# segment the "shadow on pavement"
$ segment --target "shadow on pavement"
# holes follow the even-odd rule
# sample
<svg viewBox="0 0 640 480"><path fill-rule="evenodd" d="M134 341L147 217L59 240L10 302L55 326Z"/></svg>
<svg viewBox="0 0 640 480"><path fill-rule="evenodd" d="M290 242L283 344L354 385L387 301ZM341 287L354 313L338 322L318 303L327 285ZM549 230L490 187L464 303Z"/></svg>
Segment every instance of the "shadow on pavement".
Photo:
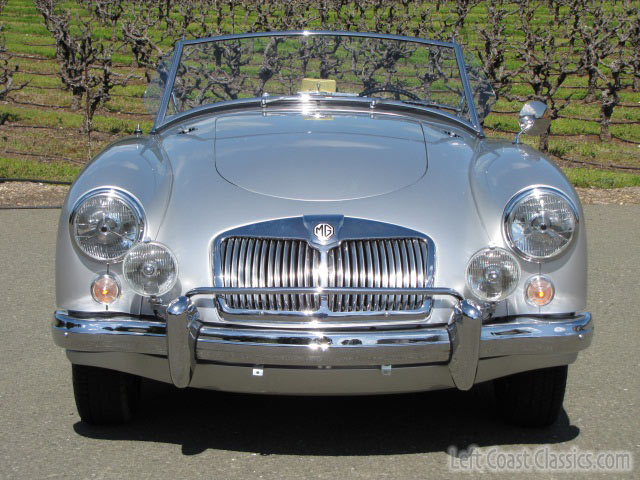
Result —
<svg viewBox="0 0 640 480"><path fill-rule="evenodd" d="M79 421L73 428L79 434L93 439L128 440L181 444L183 455L196 455L208 449L228 450L261 454L349 456L404 454L446 451L452 445L464 450L471 444L481 446L520 444L532 445L566 442L579 435L579 428L571 424L564 410L555 425L546 429L530 429L514 427L502 423L493 411L484 388L465 393L453 390L426 393L368 397L288 397L233 394L191 389L180 391L171 386L145 380L143 388L142 408L133 424L116 427L93 427Z"/></svg>

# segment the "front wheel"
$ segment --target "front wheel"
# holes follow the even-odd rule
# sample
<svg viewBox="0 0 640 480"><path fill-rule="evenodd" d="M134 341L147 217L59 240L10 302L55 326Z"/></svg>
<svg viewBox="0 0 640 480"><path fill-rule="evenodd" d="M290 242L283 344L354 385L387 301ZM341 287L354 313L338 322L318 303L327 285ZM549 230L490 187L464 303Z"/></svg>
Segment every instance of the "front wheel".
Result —
<svg viewBox="0 0 640 480"><path fill-rule="evenodd" d="M140 393L140 377L108 369L72 364L72 370L73 386L76 405L81 419L88 424L97 425L118 424L127 422L132 419L137 409Z"/></svg>
<svg viewBox="0 0 640 480"><path fill-rule="evenodd" d="M524 372L493 380L497 406L501 416L510 423L522 426L537 427L543 427L551 425L556 421L561 410L565 392L568 370L568 366L555 367Z"/></svg>

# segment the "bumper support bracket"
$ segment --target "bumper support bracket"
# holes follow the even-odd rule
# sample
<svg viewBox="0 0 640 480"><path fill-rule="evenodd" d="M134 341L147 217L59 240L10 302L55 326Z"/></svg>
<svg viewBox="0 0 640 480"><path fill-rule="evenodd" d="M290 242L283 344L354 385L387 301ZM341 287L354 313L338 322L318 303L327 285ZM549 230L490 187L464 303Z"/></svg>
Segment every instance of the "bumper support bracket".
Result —
<svg viewBox="0 0 640 480"><path fill-rule="evenodd" d="M200 327L199 314L197 308L191 303L187 297L181 296L171 302L167 308L167 349L171 379L177 388L186 388L190 384L196 365L196 348L197 338Z"/></svg>

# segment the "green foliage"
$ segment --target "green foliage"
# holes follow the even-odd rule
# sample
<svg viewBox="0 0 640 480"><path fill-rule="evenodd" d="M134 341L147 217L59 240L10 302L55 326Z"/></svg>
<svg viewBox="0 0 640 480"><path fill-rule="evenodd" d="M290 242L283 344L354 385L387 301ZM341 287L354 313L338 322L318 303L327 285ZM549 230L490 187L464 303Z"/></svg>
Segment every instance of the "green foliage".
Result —
<svg viewBox="0 0 640 480"><path fill-rule="evenodd" d="M627 187L635 187L640 186L640 175L638 174L593 169L581 168L566 168L562 170L575 187L609 189Z"/></svg>
<svg viewBox="0 0 640 480"><path fill-rule="evenodd" d="M67 181L73 181L80 171L81 167L64 163L43 163L35 161L5 158L0 158L0 177L7 178L28 178L48 180Z"/></svg>
<svg viewBox="0 0 640 480"><path fill-rule="evenodd" d="M53 111L49 111L32 108L23 108L4 105L0 108L0 116L4 113L12 114L12 119L26 125L53 127L75 129L80 129L82 125L82 114L57 110ZM144 131L149 131L154 123L147 118L141 121L137 119L132 119L103 115L95 115L94 122L95 131L117 134L132 134L135 130L137 124L140 123L141 127Z"/></svg>

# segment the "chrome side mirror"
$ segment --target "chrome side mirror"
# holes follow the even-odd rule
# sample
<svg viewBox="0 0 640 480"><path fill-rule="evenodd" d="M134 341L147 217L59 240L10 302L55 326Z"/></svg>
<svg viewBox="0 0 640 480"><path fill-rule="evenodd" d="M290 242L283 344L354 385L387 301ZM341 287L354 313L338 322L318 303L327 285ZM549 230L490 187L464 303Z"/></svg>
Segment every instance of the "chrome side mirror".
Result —
<svg viewBox="0 0 640 480"><path fill-rule="evenodd" d="M550 112L545 103L537 100L533 100L525 103L519 114L519 122L520 130L513 142L515 144L520 144L520 136L524 133L535 136L541 135L546 132L550 124Z"/></svg>

